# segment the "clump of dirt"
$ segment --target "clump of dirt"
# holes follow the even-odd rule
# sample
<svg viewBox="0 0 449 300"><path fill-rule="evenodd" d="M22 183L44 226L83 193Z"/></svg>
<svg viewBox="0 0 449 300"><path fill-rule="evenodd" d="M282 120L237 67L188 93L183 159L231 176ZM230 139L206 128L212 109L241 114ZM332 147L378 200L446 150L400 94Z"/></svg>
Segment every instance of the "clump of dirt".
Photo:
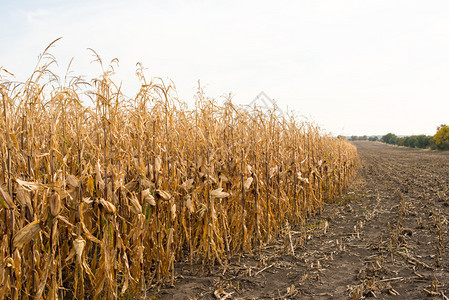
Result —
<svg viewBox="0 0 449 300"><path fill-rule="evenodd" d="M233 257L225 269L217 267L208 274L198 274L190 272L190 265L181 263L176 266L177 281L174 287L163 287L157 293L153 292L146 298L167 299L320 299L346 298L361 299L367 297L421 299L430 296L448 299L449 295L449 153L401 148L370 142L356 142L361 161L358 174L345 194L332 204L326 205L322 213L310 219L300 228L292 228L276 241L257 252Z"/></svg>

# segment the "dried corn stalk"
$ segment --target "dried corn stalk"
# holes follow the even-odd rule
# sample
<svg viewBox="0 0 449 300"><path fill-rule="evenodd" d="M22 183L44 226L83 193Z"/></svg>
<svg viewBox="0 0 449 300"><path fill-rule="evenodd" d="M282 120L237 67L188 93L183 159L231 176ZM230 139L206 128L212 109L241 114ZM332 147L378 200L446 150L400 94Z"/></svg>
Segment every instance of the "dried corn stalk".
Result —
<svg viewBox="0 0 449 300"><path fill-rule="evenodd" d="M296 224L322 208L325 199L332 199L345 188L354 170L357 156L355 147L346 141L321 134L320 129L307 122L299 122L292 116L279 116L276 111L263 112L257 108L243 109L227 101L221 106L205 96L199 87L194 110L187 110L174 92L174 87L160 80L147 80L140 65L137 72L142 85L135 98L129 100L111 79L115 59L87 89L92 102L87 105L81 100L86 88L83 81L74 76L67 85L57 85L58 80L44 81L51 74L52 57L44 54L39 67L26 82L16 86L0 77L1 104L0 111L0 143L2 162L0 173L0 216L0 229L3 237L0 241L0 261L5 262L0 268L0 299L26 298L28 294L44 298L68 297L112 298L130 291L134 293L155 284L174 283L174 268L176 260L187 255L191 263L200 262L204 268L219 264L224 266L230 257L242 250L251 251L281 232L285 222ZM104 63L94 51L98 63Z"/></svg>

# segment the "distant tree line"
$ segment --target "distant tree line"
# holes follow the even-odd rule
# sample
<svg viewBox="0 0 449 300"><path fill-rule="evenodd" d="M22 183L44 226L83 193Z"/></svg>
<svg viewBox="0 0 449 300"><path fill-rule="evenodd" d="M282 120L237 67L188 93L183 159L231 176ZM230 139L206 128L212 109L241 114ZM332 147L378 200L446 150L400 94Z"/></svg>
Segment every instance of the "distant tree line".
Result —
<svg viewBox="0 0 449 300"><path fill-rule="evenodd" d="M379 140L379 137L377 136L369 136L365 135L363 136L351 136L349 139L349 140L354 141L360 140L377 141Z"/></svg>
<svg viewBox="0 0 449 300"><path fill-rule="evenodd" d="M438 126L436 134L432 136L425 135L421 135L403 136L400 137L392 133L389 133L383 136L379 140L378 136L351 136L350 139L352 141L363 140L376 141L380 140L382 142L389 144L408 147L413 148L419 148L426 149L426 148L442 150L449 150L449 125L442 125Z"/></svg>
<svg viewBox="0 0 449 300"><path fill-rule="evenodd" d="M416 135L401 137L399 137L392 133L389 133L383 136L382 135L381 141L385 143L395 145L408 147L413 148L423 148L421 149L431 148L436 149L435 144L433 138L433 136L421 135Z"/></svg>

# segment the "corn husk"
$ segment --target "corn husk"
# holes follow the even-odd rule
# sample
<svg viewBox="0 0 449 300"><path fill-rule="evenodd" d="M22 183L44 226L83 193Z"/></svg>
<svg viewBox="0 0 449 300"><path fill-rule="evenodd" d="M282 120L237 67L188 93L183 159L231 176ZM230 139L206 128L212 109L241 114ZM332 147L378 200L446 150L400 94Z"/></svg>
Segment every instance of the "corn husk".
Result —
<svg viewBox="0 0 449 300"><path fill-rule="evenodd" d="M171 194L165 191L159 190L159 189L155 191L155 194L157 198L168 201L169 200L172 198Z"/></svg>
<svg viewBox="0 0 449 300"><path fill-rule="evenodd" d="M228 197L229 197L230 194L226 192L223 192L223 188L220 188L213 190L210 192L210 196L217 199L222 199Z"/></svg>
<svg viewBox="0 0 449 300"><path fill-rule="evenodd" d="M135 196L131 196L129 199L130 205L131 203L130 207L131 211L135 214L139 214L142 213L142 207L139 202L137 198Z"/></svg>
<svg viewBox="0 0 449 300"><path fill-rule="evenodd" d="M66 181L68 185L74 188L75 188L79 187L79 180L73 175L69 175L68 177L67 175Z"/></svg>
<svg viewBox="0 0 449 300"><path fill-rule="evenodd" d="M54 192L50 195L49 199L50 209L51 214L55 217L55 216L59 215L59 214L61 210L61 201L59 193Z"/></svg>
<svg viewBox="0 0 449 300"><path fill-rule="evenodd" d="M108 214L115 214L117 210L116 209L115 205L110 202L105 200L102 198L101 197L98 201L103 211Z"/></svg>

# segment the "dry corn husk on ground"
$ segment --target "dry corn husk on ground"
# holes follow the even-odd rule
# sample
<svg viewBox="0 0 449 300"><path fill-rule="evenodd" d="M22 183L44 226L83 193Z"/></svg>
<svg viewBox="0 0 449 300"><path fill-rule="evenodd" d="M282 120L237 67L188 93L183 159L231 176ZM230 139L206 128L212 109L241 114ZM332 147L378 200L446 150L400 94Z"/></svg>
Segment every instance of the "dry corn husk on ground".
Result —
<svg viewBox="0 0 449 300"><path fill-rule="evenodd" d="M331 199L344 189L354 169L357 154L355 148L344 140L323 135L315 125L297 121L293 116L278 116L276 111L263 112L257 108L245 108L233 105L229 98L222 106L206 97L200 87L196 96L196 105L192 111L176 98L173 87L160 80L147 81L139 67L137 74L143 83L135 98L126 98L112 79L114 60L108 67L96 56L104 71L99 78L87 83L79 78L66 78L63 83L51 73L50 66L54 61L47 48L42 56L37 69L27 81L19 84L8 82L6 70L0 69L1 110L0 233L0 299L114 298L142 291L160 284L174 284L174 268L177 260L187 258L192 263L200 263L206 269L218 264L225 266L231 256L242 251L252 251L268 242L281 231L285 224L298 224L322 208L324 202ZM91 102L81 100L87 89Z"/></svg>

